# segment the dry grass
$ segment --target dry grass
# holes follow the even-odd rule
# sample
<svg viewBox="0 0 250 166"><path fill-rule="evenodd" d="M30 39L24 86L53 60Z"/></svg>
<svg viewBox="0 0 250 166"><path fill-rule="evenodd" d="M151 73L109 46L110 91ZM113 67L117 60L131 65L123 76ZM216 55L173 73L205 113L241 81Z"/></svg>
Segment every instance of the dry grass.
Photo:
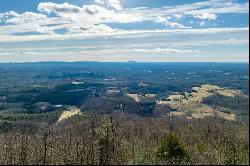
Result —
<svg viewBox="0 0 250 166"><path fill-rule="evenodd" d="M167 105L172 109L177 110L177 112L171 112L170 115L173 116L185 116L190 119L191 118L202 118L214 116L217 116L226 120L233 121L237 120L236 119L236 115L230 113L226 113L222 112L217 108L217 109L211 107L211 106L201 103L204 99L213 95L218 94L225 96L235 97L237 95L242 95L241 91L237 90L232 90L224 88L215 85L205 84L207 85L203 85L200 87L193 87L192 90L194 90L190 93L185 92L184 95L178 94L174 95L170 95L167 99L167 101L157 101L158 106L159 105Z"/></svg>

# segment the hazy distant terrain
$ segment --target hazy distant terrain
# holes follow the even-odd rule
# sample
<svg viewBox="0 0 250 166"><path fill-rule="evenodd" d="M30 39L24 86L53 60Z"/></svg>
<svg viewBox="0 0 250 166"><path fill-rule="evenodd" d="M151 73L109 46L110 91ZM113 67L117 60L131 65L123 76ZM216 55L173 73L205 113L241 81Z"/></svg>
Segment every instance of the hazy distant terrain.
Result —
<svg viewBox="0 0 250 166"><path fill-rule="evenodd" d="M19 121L18 117L22 115L23 120L27 119L38 114L42 117L49 114L53 114L55 121L59 114L68 107L78 107L83 113L92 115L97 114L102 115L117 112L135 114L140 116L157 117L168 115L183 115L184 112L191 111L190 118L207 117L214 115L216 111L223 112L225 116L232 116L231 119L244 118L244 116L248 116L249 76L247 63L137 63L133 62L129 63L111 63L89 62L67 63L60 62L56 63L31 63L9 64L0 64L1 73L0 77L1 83L0 100L1 120L7 122ZM192 112L198 113L192 116ZM44 119L47 121L51 119Z"/></svg>
<svg viewBox="0 0 250 166"><path fill-rule="evenodd" d="M110 163L122 164L131 163L155 164L156 160L154 154L154 149L158 146L163 135L172 131L182 139L194 158L190 161L184 162L199 164L203 159L205 164L222 164L226 162L248 163L248 159L245 155L249 152L247 147L248 143L249 99L249 64L245 63L117 63L85 62L69 63L59 62L42 63L0 64L0 128L2 143L13 134L20 133L25 139L20 141L34 140L33 135L38 133L38 141L45 131L50 131L49 138L54 148L63 148L58 144L52 143L58 139L58 131L64 139L69 139L67 133L71 133L73 138L73 144L77 143L79 136L78 130L84 131L86 141L94 148L98 148L95 143L88 142L93 126L98 134L102 125L104 116L115 117L107 124L116 125L116 138L111 137L119 143L118 153L112 158L115 152L110 153ZM231 161L223 150L227 150L216 146L227 142L221 142L222 137L229 137L236 141L234 147L237 152L237 159ZM45 163L79 164L80 157L73 153L74 147L66 147L73 151L70 155L76 159L64 161L56 157L61 155L56 153L54 160L52 151ZM88 154L95 158L93 160L82 158L80 162L98 164L98 155ZM132 146L131 142L138 144L132 152L140 156L125 155L132 153L128 147ZM8 164L20 161L19 154L12 154L15 159L10 159ZM136 133L129 133L134 137L128 138L125 134L130 127ZM94 151L84 146L79 149L85 147L83 156ZM34 149L26 149L27 156L32 155ZM24 162L35 163L34 158L30 159L26 157ZM41 151L40 158L42 159L35 161L39 163L45 160ZM200 140L195 142L188 142L189 137ZM1 153L10 157L5 148ZM214 137L209 140L205 141L203 137ZM98 140L99 136L92 135L94 140ZM208 156L211 150L215 156ZM8 160L1 157L1 163ZM225 155L223 160L217 156ZM144 143L140 138L145 137ZM152 124L151 128L147 123ZM224 133L221 135L215 132ZM229 130L235 131L233 134ZM145 159L141 159L143 155ZM229 155L236 155L235 153Z"/></svg>

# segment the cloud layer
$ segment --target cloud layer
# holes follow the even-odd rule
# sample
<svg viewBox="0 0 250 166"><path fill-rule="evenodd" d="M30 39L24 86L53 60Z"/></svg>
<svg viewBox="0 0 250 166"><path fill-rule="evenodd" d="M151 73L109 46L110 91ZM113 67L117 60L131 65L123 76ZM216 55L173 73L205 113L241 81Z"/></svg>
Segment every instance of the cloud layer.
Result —
<svg viewBox="0 0 250 166"><path fill-rule="evenodd" d="M246 59L246 55L249 51L247 47L249 43L248 35L249 33L248 23L244 23L244 27L234 24L231 25L223 19L229 16L241 17L249 15L249 2L242 3L232 0L211 0L180 5L164 6L153 8L146 7L126 8L122 5L125 1L115 0L93 0L91 4L87 4L80 6L73 5L69 2L62 3L42 2L38 4L36 12L31 12L27 11L22 13L11 11L0 13L0 59L6 59L7 56L40 56L57 58L64 55L63 59L69 59L64 56L72 56L70 59L76 60L80 58L76 55L86 55L85 59L98 58L102 59L102 56L109 56L123 60L136 59L153 60L145 56L150 55L169 56L173 55L204 56L209 56L222 49L220 53L226 58L226 54L231 50L244 50L239 52L241 59ZM53 40L53 48L52 50L50 44ZM61 48L68 48L66 51ZM28 44L30 47L25 49Z"/></svg>
<svg viewBox="0 0 250 166"><path fill-rule="evenodd" d="M184 25L182 18L192 17L193 19L204 20L201 25L205 25L205 21L213 21L217 19L219 14L248 13L249 7L249 3L247 2L242 4L231 1L219 0L213 0L182 5L157 8L135 8L123 9L119 0L95 0L95 3L90 5L77 6L67 3L58 4L50 2L40 2L37 8L38 13L28 12L22 13L20 14L13 11L0 14L0 19L2 23L0 30L0 34L4 35L7 34L34 32L46 34L61 33L61 34L69 32L72 33L71 29L80 29L76 33L89 33L89 31L84 31L86 26L91 27L95 30L99 28L94 26L99 24L122 23L133 23L149 21L164 25L166 29L179 29L194 28L190 25ZM103 33L102 29L99 30Z"/></svg>

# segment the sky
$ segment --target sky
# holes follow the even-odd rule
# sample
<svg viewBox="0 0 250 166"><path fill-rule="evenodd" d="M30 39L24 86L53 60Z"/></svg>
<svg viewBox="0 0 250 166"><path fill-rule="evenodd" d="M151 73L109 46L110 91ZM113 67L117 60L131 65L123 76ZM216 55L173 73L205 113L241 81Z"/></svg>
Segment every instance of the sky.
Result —
<svg viewBox="0 0 250 166"><path fill-rule="evenodd" d="M137 61L140 62L249 62L249 4L248 0L208 0L204 1L198 0L0 0L0 63L11 62L67 61L92 61L115 62Z"/></svg>

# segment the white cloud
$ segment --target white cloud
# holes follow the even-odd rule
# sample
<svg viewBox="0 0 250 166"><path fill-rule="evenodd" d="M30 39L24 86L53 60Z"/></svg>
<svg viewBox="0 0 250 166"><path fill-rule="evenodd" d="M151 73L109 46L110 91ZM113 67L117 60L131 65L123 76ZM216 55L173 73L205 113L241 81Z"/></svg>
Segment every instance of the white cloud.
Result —
<svg viewBox="0 0 250 166"><path fill-rule="evenodd" d="M155 22L158 23L164 23L169 20L173 18L169 16L164 17L160 16L157 16Z"/></svg>
<svg viewBox="0 0 250 166"><path fill-rule="evenodd" d="M111 34L117 31L104 24L100 24L98 25L89 25L79 26L75 26L70 28L68 34L84 33L87 34L85 33L94 34Z"/></svg>
<svg viewBox="0 0 250 166"><path fill-rule="evenodd" d="M173 14L173 18L174 16L176 19L180 19L184 16L181 14Z"/></svg>
<svg viewBox="0 0 250 166"><path fill-rule="evenodd" d="M119 11L123 9L117 6L119 1L117 0L109 0L107 1L101 1L93 5L84 5L81 7L76 6L68 3L58 4L50 2L43 2L38 5L38 11L40 12L44 12L48 14L54 13L56 15L66 19L76 21L83 22L86 24L97 24L101 23L114 22L123 23L140 21L141 19L137 17L132 14L120 13ZM106 5L100 5L104 3Z"/></svg>
<svg viewBox="0 0 250 166"><path fill-rule="evenodd" d="M204 12L205 13L198 14L196 15L195 13L194 17L197 18L204 20L204 19L211 20L216 20L217 16L215 14Z"/></svg>
<svg viewBox="0 0 250 166"><path fill-rule="evenodd" d="M39 25L35 25L35 30L34 31L44 34L54 34L54 33L53 29L52 29L48 27Z"/></svg>
<svg viewBox="0 0 250 166"><path fill-rule="evenodd" d="M70 60L77 61L81 60L124 61L132 59L138 61L143 60L154 61L158 60L167 61L175 60L179 61L196 58L201 61L206 58L212 60L216 58L221 59L231 56L235 59L241 55L245 55L246 54L249 42L248 36L249 28L223 28L201 29L189 29L167 30L117 30L119 29L111 30L105 25L94 25L90 26L86 26L82 29L78 27L73 28L74 33L62 35L55 34L47 35L9 36L0 36L0 48L4 48L0 50L0 62L19 59L23 61L30 61L29 57L36 61L43 60ZM239 48L244 50L240 53L236 50ZM100 33L100 31L104 31L104 33Z"/></svg>
<svg viewBox="0 0 250 166"><path fill-rule="evenodd" d="M9 19L14 17L18 17L19 15L19 14L13 11L8 11L10 12L0 13L0 18L6 20L4 19Z"/></svg>
<svg viewBox="0 0 250 166"><path fill-rule="evenodd" d="M50 2L43 2L38 5L38 12L35 13L31 12L17 13L13 11L4 13L0 13L0 60L15 58L31 58L36 61L38 56L43 60L56 59L71 60L88 59L99 60L106 57L106 60L124 60L137 58L152 61L160 57L167 58L162 60L168 60L175 57L171 54L184 57L195 57L200 59L205 58L208 51L214 58L219 58L218 53L229 53L236 60L239 54L235 54L237 49L243 48L242 55L249 51L247 46L249 45L249 27L239 28L212 28L194 29L184 24L190 21L185 18L192 19L190 23L198 23L203 26L208 20L213 21L221 18L220 14L241 13L249 14L249 10L248 3L237 3L236 1L216 0L205 1L189 4L156 8L143 7L133 8L123 8L120 0L95 0L95 4L78 6L67 3L58 4ZM167 26L161 30L152 28L148 30L132 29L127 30L123 29L113 28L116 26L108 23L126 23L145 22L154 22ZM149 56L153 54L165 56ZM216 21L219 25L221 21Z"/></svg>
<svg viewBox="0 0 250 166"><path fill-rule="evenodd" d="M80 7L75 6L65 2L66 3L60 4L58 4L50 2L41 2L40 4L39 2L38 8L37 6L38 11L43 12L50 14L54 12L60 15L62 13L79 13L80 11Z"/></svg>
<svg viewBox="0 0 250 166"><path fill-rule="evenodd" d="M189 26L185 26L179 23L166 21L164 24L165 26L176 29L183 29L192 28Z"/></svg>
<svg viewBox="0 0 250 166"><path fill-rule="evenodd" d="M27 33L32 33L36 32L46 34L53 34L56 30L65 29L76 31L83 32L81 29L88 27L88 29L93 29L95 30L86 31L84 32L97 32L99 30L102 34L106 32L109 33L112 28L107 28L108 26L104 27L103 25L107 23L127 23L139 21L142 21L142 18L129 14L117 12L116 10L110 10L104 7L97 5L84 5L81 7L76 6L68 3L58 4L50 2L41 2L38 6L38 11L42 13L27 12L20 14L13 11L8 12L0 14L0 21L4 23L10 23L12 24L0 25L0 34L4 34L6 35L10 34ZM110 1L113 5L117 2ZM76 30L76 27L79 27L79 30Z"/></svg>
<svg viewBox="0 0 250 166"><path fill-rule="evenodd" d="M164 54L179 53L200 53L200 51L196 50L179 49L173 48L160 48L148 49L141 48L137 49L133 49L129 50L126 51L139 52L143 52L158 53Z"/></svg>
<svg viewBox="0 0 250 166"><path fill-rule="evenodd" d="M101 7L97 5L84 5L83 8L83 10L87 12L89 14L94 15L100 13L106 13L109 11L105 8Z"/></svg>
<svg viewBox="0 0 250 166"><path fill-rule="evenodd" d="M168 21L172 18L170 16L166 17L167 18L160 16L158 16L155 21L157 23L163 24L164 25L169 28L179 29L183 29L190 28L192 27L185 26L179 23Z"/></svg>
<svg viewBox="0 0 250 166"><path fill-rule="evenodd" d="M142 8L126 9L126 13L131 13L142 16L147 20L157 20L155 19L159 16L164 17L177 17L181 18L184 16L191 16L196 18L203 19L215 20L219 14L230 14L245 13L249 13L249 2L243 3L238 3L233 1L223 0L208 0L210 1L205 1L194 3L181 5L173 6L169 6L158 8Z"/></svg>
<svg viewBox="0 0 250 166"><path fill-rule="evenodd" d="M8 35L15 35L19 33L25 33L36 32L46 34L46 36L31 36L31 38L41 38L41 39L53 36L53 37L66 38L70 37L70 35L79 34L83 36L108 35L116 35L133 34L130 36L135 37L134 34L141 35L139 34L147 35L147 33L167 33L171 32L186 33L205 33L206 30L199 30L189 31L192 27L186 25L181 22L187 15L201 20L200 24L203 25L205 20L213 20L217 19L217 15L227 13L248 13L248 3L241 4L233 1L219 0L212 0L189 4L173 6L169 6L158 8L151 8L143 7L128 9L122 9L120 0L95 0L94 5L84 5L80 7L67 3L58 4L50 2L41 2L38 6L39 13L27 12L19 14L13 11L4 13L0 13L0 19L3 24L0 27L0 36L7 36L7 41L9 37ZM146 31L140 30L131 30L113 29L106 24L111 23L128 23L143 22L148 21L159 23L166 26L166 29L175 30L177 31L164 31L151 29ZM217 33L217 29L208 29L206 33ZM59 35L55 34L56 31L64 29ZM28 38L29 34L24 37ZM12 23L10 24L5 24L6 23Z"/></svg>
<svg viewBox="0 0 250 166"><path fill-rule="evenodd" d="M218 34L222 35L225 34L229 35L236 34L248 34L249 32L249 27L245 27L243 28L219 28L197 29L192 29L160 30L156 29L152 30L125 30L119 29L111 30L112 33L98 33L92 34L87 32L86 30L84 34L84 27L81 34L67 34L61 35L57 34L49 35L36 35L20 36L0 35L1 40L0 39L0 43L3 42L13 42L32 41L53 40L66 40L77 39L98 38L102 36L110 36L119 39L141 38L150 37L150 38L154 37L156 38L164 36L171 35L176 36L172 38L174 38L177 36L182 37L184 41L183 35L191 36L196 35L203 35L207 36L209 35ZM197 43L187 43L185 40L185 43L194 45ZM0 34L2 30L0 26ZM168 39L167 37L164 38ZM8 29L10 28L9 26Z"/></svg>
<svg viewBox="0 0 250 166"><path fill-rule="evenodd" d="M120 0L95 0L95 3L99 5L104 6L108 8L113 9L117 11L121 11L122 10L122 6L121 5Z"/></svg>
<svg viewBox="0 0 250 166"><path fill-rule="evenodd" d="M21 24L22 23L35 21L47 18L47 16L39 13L39 14L31 12L24 12L26 13L19 14L15 13L12 18L6 20L7 23Z"/></svg>
<svg viewBox="0 0 250 166"><path fill-rule="evenodd" d="M198 24L202 26L206 24L205 21L202 21Z"/></svg>

